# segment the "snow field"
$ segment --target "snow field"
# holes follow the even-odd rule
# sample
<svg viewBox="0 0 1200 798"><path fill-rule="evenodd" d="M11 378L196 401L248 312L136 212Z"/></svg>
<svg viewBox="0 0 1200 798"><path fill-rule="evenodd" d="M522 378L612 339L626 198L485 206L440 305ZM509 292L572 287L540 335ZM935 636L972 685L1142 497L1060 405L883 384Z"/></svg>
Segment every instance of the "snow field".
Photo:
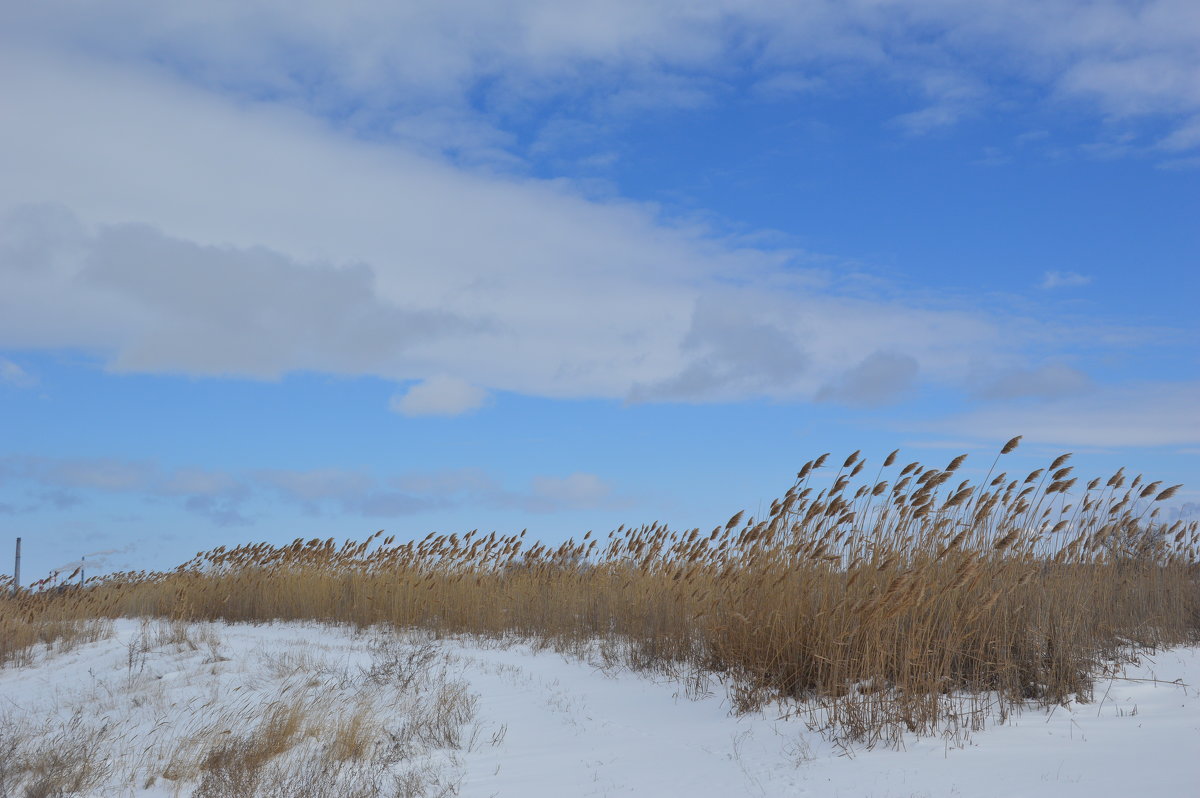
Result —
<svg viewBox="0 0 1200 798"><path fill-rule="evenodd" d="M259 765L255 795L460 795L466 798L561 798L565 796L842 796L860 798L1067 796L1189 796L1200 794L1200 648L1180 648L1148 656L1097 683L1095 702L1043 710L1029 709L972 735L964 747L945 739L907 737L903 750L850 750L826 741L779 705L734 718L724 686L712 679L706 686L616 670L527 645L355 630L309 624L189 625L120 620L111 638L66 651L39 651L34 666L0 670L0 740L15 740L15 751L71 750L71 739L91 746L100 770L81 796L219 796L237 789L236 773L220 771L210 754L230 742L279 737L279 749Z"/></svg>

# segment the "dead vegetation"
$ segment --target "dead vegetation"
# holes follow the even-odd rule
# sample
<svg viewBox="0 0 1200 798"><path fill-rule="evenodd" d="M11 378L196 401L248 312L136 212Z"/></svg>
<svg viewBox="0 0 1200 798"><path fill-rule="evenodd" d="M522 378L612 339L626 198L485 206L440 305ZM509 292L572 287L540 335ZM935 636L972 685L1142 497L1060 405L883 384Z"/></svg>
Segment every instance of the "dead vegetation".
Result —
<svg viewBox="0 0 1200 798"><path fill-rule="evenodd" d="M476 698L453 670L451 661L428 637L369 633L365 662L348 660L344 650L314 650L301 638L243 652L238 662L208 656L224 649L212 625L148 620L127 640L128 658L113 646L88 669L90 684L78 683L35 711L16 699L0 715L0 798L130 794L142 788L203 798L275 797L284 798L428 798L456 794L457 756L471 745L485 745L474 728ZM419 667L419 672L397 671L397 664Z"/></svg>
<svg viewBox="0 0 1200 798"><path fill-rule="evenodd" d="M987 713L1005 713L1031 700L1050 703L1089 696L1092 676L1103 662L1131 649L1196 641L1200 628L1197 523L1159 523L1157 506L1178 489L1122 472L1085 482L1074 476L1068 454L1027 475L998 474L1001 457L977 485L958 477L965 455L939 468L899 464L895 452L872 474L855 452L827 479L827 454L803 465L792 488L759 520L738 514L714 530L672 530L660 522L552 546L517 535L448 534L400 544L381 535L337 547L332 539L249 545L204 553L169 573L126 573L94 580L82 591L61 595L28 595L0 604L1 659L19 657L25 645L63 635L71 620L124 616L158 616L190 620L313 620L495 636L514 636L569 649L605 642L631 667L687 674L714 673L731 683L742 710L776 696L804 701L814 723L839 739L894 743L905 730L925 734L970 729ZM251 756L233 743L218 759Z"/></svg>

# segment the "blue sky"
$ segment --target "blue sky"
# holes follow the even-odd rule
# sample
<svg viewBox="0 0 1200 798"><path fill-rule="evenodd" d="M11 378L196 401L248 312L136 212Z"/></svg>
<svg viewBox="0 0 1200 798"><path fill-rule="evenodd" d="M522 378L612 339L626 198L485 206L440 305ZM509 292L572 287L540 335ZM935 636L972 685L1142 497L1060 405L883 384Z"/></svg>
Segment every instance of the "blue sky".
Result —
<svg viewBox="0 0 1200 798"><path fill-rule="evenodd" d="M88 556L96 569L166 568L215 545L291 538L524 529L547 540L653 521L710 528L740 509L760 513L811 456L860 450L876 461L894 448L935 467L963 451L980 476L1008 437L1026 436L1004 467L1023 473L1068 450L1084 475L1107 475L1119 466L1185 486L1170 510L1193 514L1200 503L1200 254L1200 7L1188 0L1104 2L977 0L691 2L216 2L199 5L119 2L3 4L0 20L0 500L0 541L23 537L27 581Z"/></svg>

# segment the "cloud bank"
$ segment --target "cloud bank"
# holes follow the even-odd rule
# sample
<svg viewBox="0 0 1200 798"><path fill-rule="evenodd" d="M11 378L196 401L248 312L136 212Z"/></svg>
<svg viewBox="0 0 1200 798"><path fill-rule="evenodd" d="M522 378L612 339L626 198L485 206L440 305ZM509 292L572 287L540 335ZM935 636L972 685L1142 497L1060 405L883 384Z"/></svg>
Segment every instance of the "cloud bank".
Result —
<svg viewBox="0 0 1200 798"><path fill-rule="evenodd" d="M207 3L203 11L139 0L122 0L102 7L11 3L0 16L0 87L7 115L0 135L0 349L89 349L112 371L274 379L294 371L380 376L407 386L392 408L413 416L478 410L493 390L556 398L598 397L629 401L823 400L870 406L895 401L917 383L961 388L977 382L981 362L1026 371L1057 343L1022 320L855 288L854 267L794 249L745 243L698 223L671 218L654 206L590 195L568 182L528 177L531 152L571 125L586 127L658 108L702 107L742 85L762 96L840 90L885 76L917 99L897 125L915 133L950 124L997 100L996 69L1017 83L1040 87L1048 102L1085 102L1109 117L1153 116L1168 127L1162 147L1185 153L1200 112L1200 14L1187 2L878 2L563 3L540 0L419 5L365 2L337 11L314 0ZM1045 287L1080 284L1077 273L1052 272ZM575 119L546 111L550 107L578 109Z"/></svg>

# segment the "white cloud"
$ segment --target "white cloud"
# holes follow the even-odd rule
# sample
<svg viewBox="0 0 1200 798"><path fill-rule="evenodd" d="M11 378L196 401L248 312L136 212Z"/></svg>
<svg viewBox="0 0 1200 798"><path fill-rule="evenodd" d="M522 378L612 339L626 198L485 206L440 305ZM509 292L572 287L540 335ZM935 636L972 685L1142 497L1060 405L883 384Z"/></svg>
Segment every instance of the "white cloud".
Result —
<svg viewBox="0 0 1200 798"><path fill-rule="evenodd" d="M1093 277L1070 271L1048 271L1044 273L1040 287L1045 290L1068 287L1078 287L1091 284Z"/></svg>
<svg viewBox="0 0 1200 798"><path fill-rule="evenodd" d="M488 399L488 391L459 378L443 375L437 375L428 378L411 387L404 394L393 397L390 404L392 410L406 416L456 416L476 410L484 406Z"/></svg>
<svg viewBox="0 0 1200 798"><path fill-rule="evenodd" d="M1060 87L1069 92L1096 96L1107 109L1116 114L1126 116L1154 113L1185 113L1195 110L1200 103L1200 88L1196 88L1200 58L1182 59L1167 53L1149 53L1126 58L1119 57L1089 58L1074 65L1064 74Z"/></svg>
<svg viewBox="0 0 1200 798"><path fill-rule="evenodd" d="M31 374L19 365L8 359L0 357L0 384L6 384L20 388L28 388L36 386L38 382L37 377Z"/></svg>
<svg viewBox="0 0 1200 798"><path fill-rule="evenodd" d="M699 3L679 5L623 0L597 5L521 0L505 3L397 4L367 1L335 12L324 2L215 2L199 13L188 6L122 0L102 7L9 3L0 29L0 90L7 112L0 133L0 276L0 347L82 347L96 352L111 369L269 378L300 369L425 381L395 401L400 410L475 408L490 389L546 396L695 401L809 397L827 386L854 385L852 369L885 348L919 361L922 379L960 383L980 355L1013 360L1030 341L1006 321L976 312L925 308L893 299L869 300L795 277L803 254L730 241L701 226L664 220L651 205L590 198L567 183L457 167L438 156L448 150L462 163L502 163L517 139L499 123L549 98L602 115L673 104L691 107L729 90L729 78L747 69L760 81L801 75L836 87L877 71L918 88L924 105L967 114L990 95L973 50L1019 56L1021 77L1074 94L1104 91L1103 83L1061 76L1112 51L1165 59L1186 79L1196 18L1186 5L1052 2L1019 8L1004 2ZM1186 80L1172 78L1163 88L1127 80L1119 91L1158 99L1105 104L1110 112L1186 113L1192 102Z"/></svg>
<svg viewBox="0 0 1200 798"><path fill-rule="evenodd" d="M867 301L812 283L797 269L799 253L740 246L698 226L669 225L645 205L587 199L564 184L466 171L392 147L363 143L281 110L244 107L150 75L67 60L51 60L0 50L0 87L13 114L0 131L0 208L10 208L0 221L0 347L82 347L96 352L115 370L274 377L297 370L376 375L405 382L452 374L474 386L543 396L723 400L761 394L781 398L807 396L885 343L912 354L929 378L954 380L977 351L1012 347L996 323L967 312L923 309L888 300ZM460 406L476 404L480 394L459 390Z"/></svg>
<svg viewBox="0 0 1200 798"><path fill-rule="evenodd" d="M493 155L512 144L497 122L556 98L586 114L627 113L672 106L695 107L728 90L729 77L747 73L756 84L808 90L811 80L835 88L880 78L921 92L926 99L907 122L920 127L948 123L995 97L977 89L1019 81L1074 103L1082 97L1110 115L1162 114L1171 119L1200 112L1200 13L1192 0L1044 0L1035 3L1006 0L810 0L801 4L779 0L703 0L686 4L661 0L455 0L420 4L365 0L334 9L322 0L215 0L197 8L148 0L120 0L88 5L47 0L37 3L7 4L0 27L14 41L73 48L117 61L147 64L199 86L245 99L281 101L377 135L398 122L403 135L430 145ZM444 120L457 120L447 140Z"/></svg>

